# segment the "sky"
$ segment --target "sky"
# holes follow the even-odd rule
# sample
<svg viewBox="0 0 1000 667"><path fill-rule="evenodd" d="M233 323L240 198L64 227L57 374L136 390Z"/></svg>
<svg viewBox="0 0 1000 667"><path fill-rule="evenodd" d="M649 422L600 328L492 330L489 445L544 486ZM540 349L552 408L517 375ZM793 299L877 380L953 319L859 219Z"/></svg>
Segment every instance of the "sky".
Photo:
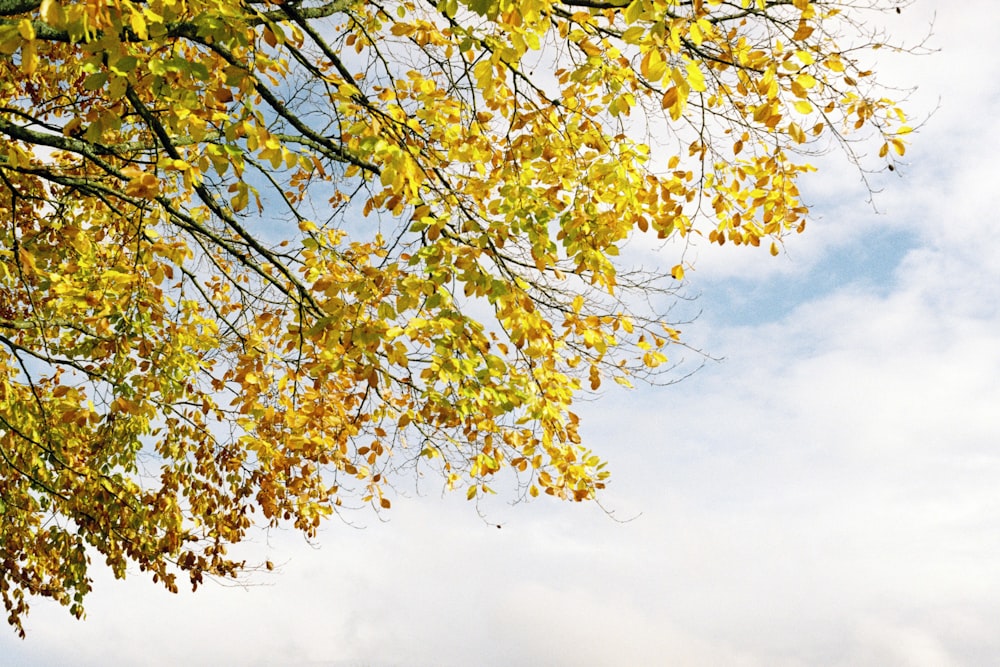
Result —
<svg viewBox="0 0 1000 667"><path fill-rule="evenodd" d="M485 519L462 496L440 496L435 485L396 499L386 521L359 515L360 527L331 521L312 546L292 532L259 533L248 549L278 562L276 573L255 575L245 588L207 584L196 593L168 594L138 574L117 582L97 566L86 622L75 621L59 606L37 599L26 622L27 640L0 632L0 664L30 667L54 665L326 665L330 667L450 665L935 666L988 664L1000 654L1000 324L1000 242L996 238L1000 63L993 47L1000 6L985 0L964 1L959 12L943 1L919 0L898 17L893 33L917 36L934 18L933 55L914 60L887 57L878 64L885 79L919 86L909 106L917 117L936 109L914 140L900 173L879 175L873 204L854 171L833 159L802 187L814 219L782 256L697 249L696 270L687 274L703 315L683 331L688 341L722 359L675 386L612 390L581 407L586 439L611 462L613 482L599 505L538 500L513 507L499 501L484 507Z"/></svg>

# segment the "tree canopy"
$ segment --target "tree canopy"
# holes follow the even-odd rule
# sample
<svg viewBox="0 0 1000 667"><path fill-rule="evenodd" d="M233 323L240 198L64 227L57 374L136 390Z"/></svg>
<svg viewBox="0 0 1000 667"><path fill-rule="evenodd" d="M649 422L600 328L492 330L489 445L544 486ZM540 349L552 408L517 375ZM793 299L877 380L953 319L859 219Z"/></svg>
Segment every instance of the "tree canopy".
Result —
<svg viewBox="0 0 1000 667"><path fill-rule="evenodd" d="M868 149L887 165L904 152L905 116L867 68L867 52L882 45L865 12L900 10L892 0L324 0L0 0L0 547L0 595L19 633L30 596L52 597L80 617L95 554L121 577L131 562L174 591L179 577L234 576L247 565L226 553L256 525L291 525L312 536L322 518L367 503L385 509L398 471L431 471L475 499L502 469L522 494L589 500L607 483L603 461L582 444L572 399L610 379L626 385L661 373L682 338L663 313L687 266L665 246L663 271L629 270L617 257L626 244L702 238L777 253L789 234L804 229L807 213L796 186L812 154L840 145L851 160Z"/></svg>

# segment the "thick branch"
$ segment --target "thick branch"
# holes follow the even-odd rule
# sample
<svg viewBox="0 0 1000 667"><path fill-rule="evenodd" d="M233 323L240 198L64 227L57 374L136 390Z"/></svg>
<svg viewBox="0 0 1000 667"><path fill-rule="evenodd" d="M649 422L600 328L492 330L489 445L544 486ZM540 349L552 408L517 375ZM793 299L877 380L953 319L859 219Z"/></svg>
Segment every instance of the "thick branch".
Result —
<svg viewBox="0 0 1000 667"><path fill-rule="evenodd" d="M12 16L22 14L36 10L42 3L35 0L0 0L0 16Z"/></svg>

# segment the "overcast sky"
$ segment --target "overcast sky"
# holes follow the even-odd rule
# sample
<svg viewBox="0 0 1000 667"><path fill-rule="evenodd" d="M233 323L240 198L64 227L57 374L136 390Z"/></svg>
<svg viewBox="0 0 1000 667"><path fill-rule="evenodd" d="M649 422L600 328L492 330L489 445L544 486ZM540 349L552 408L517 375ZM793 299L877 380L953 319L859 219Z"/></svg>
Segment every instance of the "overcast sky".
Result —
<svg viewBox="0 0 1000 667"><path fill-rule="evenodd" d="M610 392L582 408L588 441L611 461L614 481L602 504L621 524L596 506L539 501L517 506L490 504L486 522L460 497L397 498L385 524L366 515L364 530L330 522L313 549L291 532L258 535L255 549L281 564L277 574L257 577L249 590L208 584L196 594L170 595L138 575L116 583L95 564L96 584L82 624L47 601L34 601L24 641L0 632L0 665L655 665L730 666L983 665L1000 657L1000 244L997 240L1000 61L995 50L1000 4L983 0L951 3L920 0L898 17L898 34L917 34L939 7L932 43L941 53L910 62L885 61L886 78L921 86L911 105L917 114L941 107L915 139L902 174L877 179L876 214L855 174L841 165L814 178L804 188L816 215L806 234L791 240L787 255L700 252L696 271L688 273L704 316L684 331L689 341L726 360L671 388Z"/></svg>

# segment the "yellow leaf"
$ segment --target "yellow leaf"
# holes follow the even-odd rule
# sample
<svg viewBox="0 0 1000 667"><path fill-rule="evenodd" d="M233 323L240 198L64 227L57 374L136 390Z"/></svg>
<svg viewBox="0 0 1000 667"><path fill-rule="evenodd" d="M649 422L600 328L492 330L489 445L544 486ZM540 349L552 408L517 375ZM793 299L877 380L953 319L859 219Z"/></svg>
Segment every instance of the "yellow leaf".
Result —
<svg viewBox="0 0 1000 667"><path fill-rule="evenodd" d="M160 182L156 175L150 172L146 172L134 167L127 168L122 172L130 179L126 187L125 192L127 196L147 199L151 199L159 194Z"/></svg>
<svg viewBox="0 0 1000 667"><path fill-rule="evenodd" d="M796 31L793 36L793 40L800 41L807 39L814 32L814 28L808 24L805 20L800 20Z"/></svg>
<svg viewBox="0 0 1000 667"><path fill-rule="evenodd" d="M687 103L687 98L679 90L678 86L674 85L669 88L665 93L661 102L662 108L668 109L670 115L673 120L678 120L682 115Z"/></svg>
<svg viewBox="0 0 1000 667"><path fill-rule="evenodd" d="M704 39L701 29L697 21L690 24L690 29L689 31L691 39L694 44L699 46L703 43Z"/></svg>
<svg viewBox="0 0 1000 667"><path fill-rule="evenodd" d="M795 82L803 88L807 90L813 88L817 83L816 79L812 76L806 73L803 73L796 77Z"/></svg>
<svg viewBox="0 0 1000 667"><path fill-rule="evenodd" d="M814 63L815 59L812 53L808 51L802 50L797 50L795 56L805 65L809 65Z"/></svg>
<svg viewBox="0 0 1000 667"><path fill-rule="evenodd" d="M809 101L805 100L798 100L794 103L794 107L800 114L810 114L813 110L813 106Z"/></svg>
<svg viewBox="0 0 1000 667"><path fill-rule="evenodd" d="M665 109L669 109L676 105L679 94L676 86L671 86L664 94L661 101L661 108Z"/></svg>
<svg viewBox="0 0 1000 667"><path fill-rule="evenodd" d="M144 40L148 39L148 27L144 16L141 12L133 11L130 17L130 25L132 29L136 34L140 40Z"/></svg>
<svg viewBox="0 0 1000 667"><path fill-rule="evenodd" d="M761 123L766 123L771 116L772 107L768 104L762 104L754 109L753 116L754 121Z"/></svg>
<svg viewBox="0 0 1000 667"><path fill-rule="evenodd" d="M43 21L49 25L56 28L60 28L65 24L66 20L65 12L58 0L43 0L40 7L40 15Z"/></svg>
<svg viewBox="0 0 1000 667"><path fill-rule="evenodd" d="M826 67L832 71L837 72L845 72L845 65L838 54L834 54L827 57L823 62Z"/></svg>
<svg viewBox="0 0 1000 667"><path fill-rule="evenodd" d="M645 13L643 0L633 0L625 9L624 15L626 23L630 25L637 22Z"/></svg>
<svg viewBox="0 0 1000 667"><path fill-rule="evenodd" d="M788 130L789 134L793 140L797 143L803 143L807 140L804 132L800 126L797 123L793 122L789 124Z"/></svg>
<svg viewBox="0 0 1000 667"><path fill-rule="evenodd" d="M600 57L603 53L601 48L595 45L587 39L582 39L578 45L589 57Z"/></svg>
<svg viewBox="0 0 1000 667"><path fill-rule="evenodd" d="M39 61L34 40L24 43L21 49L21 64L20 69L26 74L31 75L36 71Z"/></svg>
<svg viewBox="0 0 1000 667"><path fill-rule="evenodd" d="M704 92L706 89L706 83L702 72L697 63L693 61L689 61L686 66L688 83L695 92Z"/></svg>
<svg viewBox="0 0 1000 667"><path fill-rule="evenodd" d="M640 63L640 70L641 74L652 82L657 83L662 80L667 68L667 64L658 49L655 48L648 51Z"/></svg>
<svg viewBox="0 0 1000 667"><path fill-rule="evenodd" d="M35 32L34 27L30 19L20 19L18 23L18 32L23 39L27 41L31 41L35 39Z"/></svg>

